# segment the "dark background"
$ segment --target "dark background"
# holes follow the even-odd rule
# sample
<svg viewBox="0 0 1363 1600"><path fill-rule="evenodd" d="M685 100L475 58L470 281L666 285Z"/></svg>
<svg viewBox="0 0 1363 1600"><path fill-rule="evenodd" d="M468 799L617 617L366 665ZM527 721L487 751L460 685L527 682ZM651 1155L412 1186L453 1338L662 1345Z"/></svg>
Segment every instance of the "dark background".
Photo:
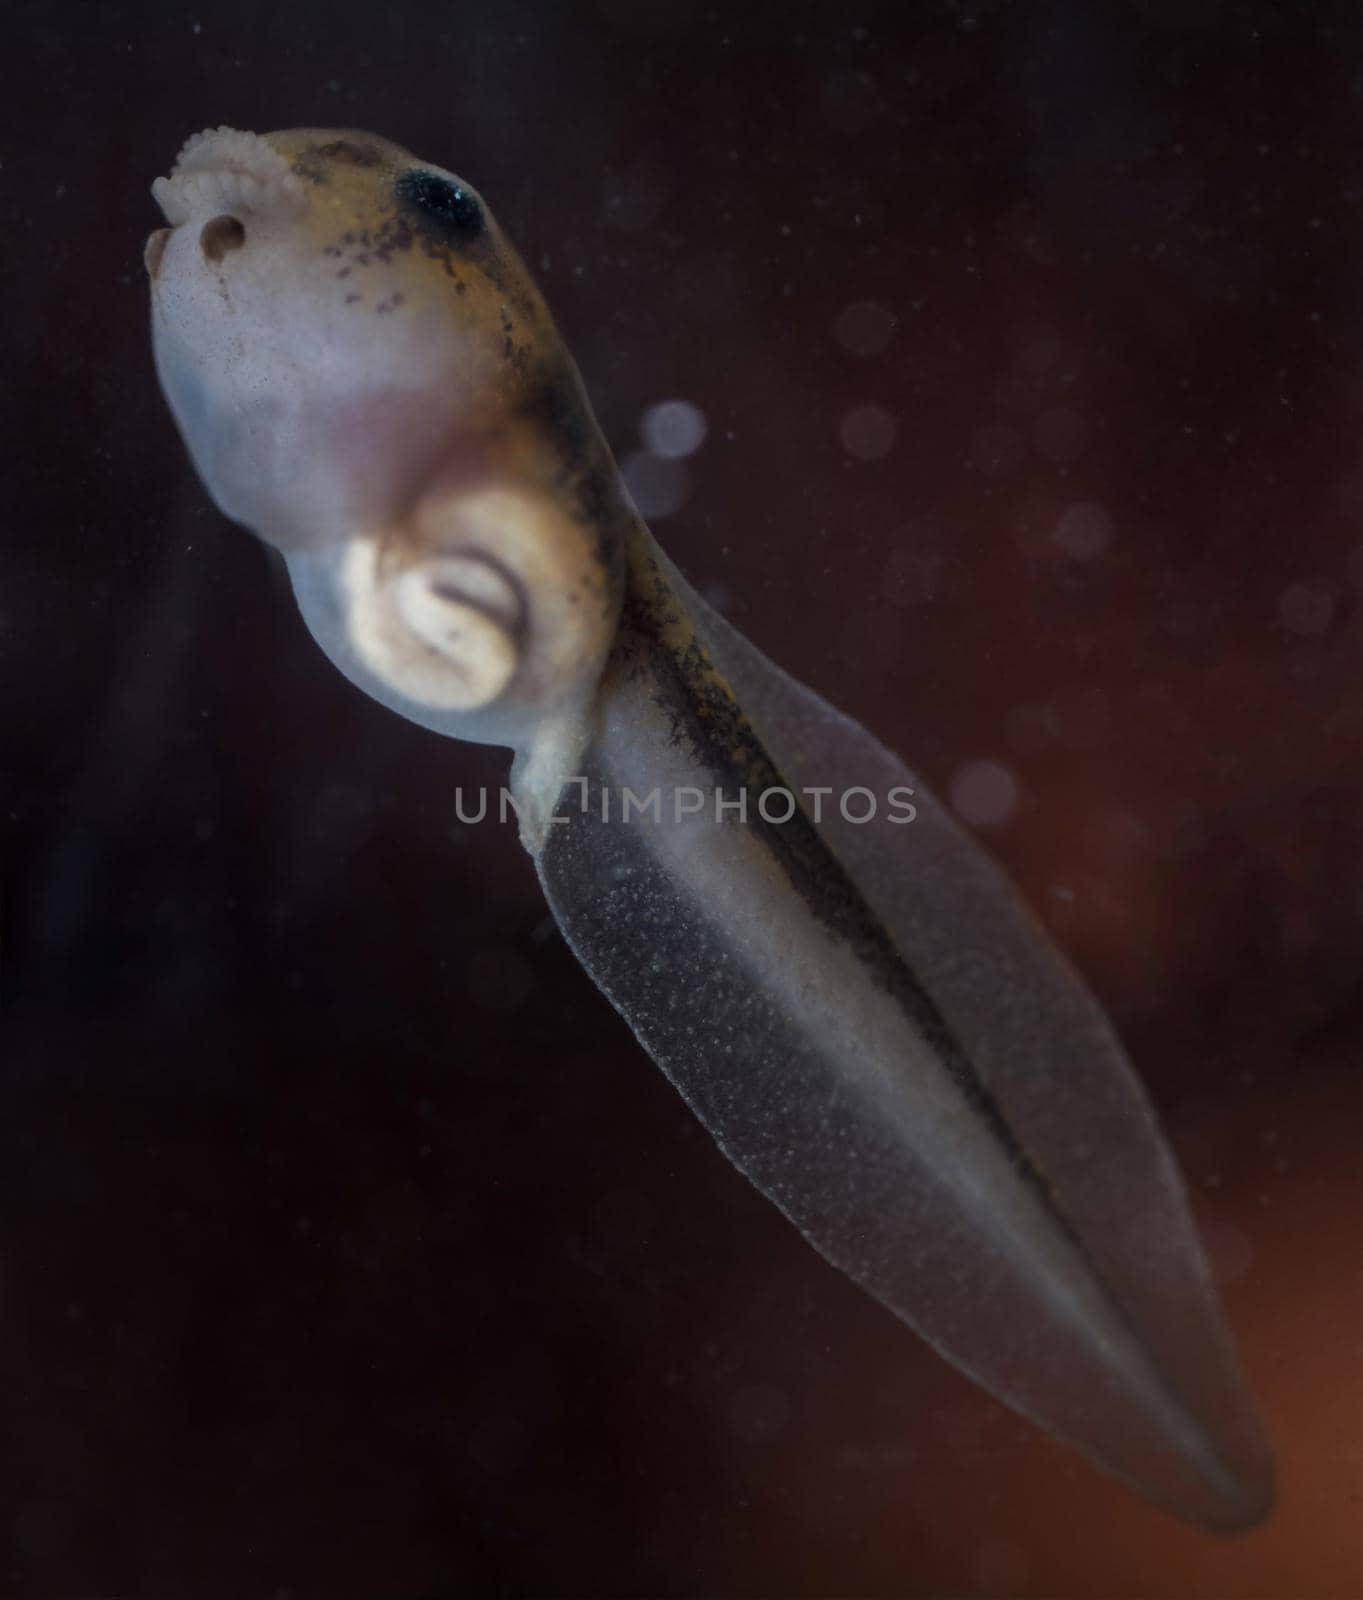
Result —
<svg viewBox="0 0 1363 1600"><path fill-rule="evenodd" d="M0 1592L276 1597L520 1593L1358 1596L1363 1586L1363 1262L1359 1247L1363 936L1363 529L1359 120L1363 31L1345 6L1158 0L734 6L702 3L201 4L9 7L3 89L4 503L0 573ZM214 123L371 127L477 182L538 272L621 455L650 403L683 396L710 419L685 505L655 529L686 572L774 657L876 730L942 791L970 760L1002 762L1020 786L1015 815L985 837L1111 1010L1181 1155L1249 1374L1281 1453L1281 1508L1264 1532L1224 1542L1175 1526L980 1394L816 1256L715 1151L555 935L513 828L458 826L453 788L503 781L505 753L439 741L368 703L323 661L266 552L213 512L184 458L151 372L140 246L158 217L146 191L189 133ZM865 300L897 318L884 353L859 357L834 336L841 309ZM895 418L889 455L866 462L843 448L842 418L866 404ZM1074 504L1100 505L1112 538L1088 560L1055 534Z"/></svg>

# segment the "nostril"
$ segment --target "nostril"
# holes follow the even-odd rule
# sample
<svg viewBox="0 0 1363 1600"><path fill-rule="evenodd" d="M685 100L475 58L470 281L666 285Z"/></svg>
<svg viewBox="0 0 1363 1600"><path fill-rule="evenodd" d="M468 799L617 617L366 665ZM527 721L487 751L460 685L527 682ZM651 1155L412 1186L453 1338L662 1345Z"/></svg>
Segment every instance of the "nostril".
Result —
<svg viewBox="0 0 1363 1600"><path fill-rule="evenodd" d="M229 253L241 247L245 241L245 228L235 216L223 215L210 220L204 227L200 236L200 246L205 258L212 262L218 262Z"/></svg>
<svg viewBox="0 0 1363 1600"><path fill-rule="evenodd" d="M144 250L144 264L149 277L154 281L158 275L166 246L172 230L168 228L156 229L149 237Z"/></svg>

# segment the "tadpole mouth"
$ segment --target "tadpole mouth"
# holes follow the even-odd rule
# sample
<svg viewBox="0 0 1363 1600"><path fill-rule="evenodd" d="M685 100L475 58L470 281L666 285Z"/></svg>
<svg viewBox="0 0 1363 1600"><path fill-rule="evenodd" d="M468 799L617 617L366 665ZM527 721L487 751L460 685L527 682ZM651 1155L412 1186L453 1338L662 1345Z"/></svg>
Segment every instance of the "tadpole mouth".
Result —
<svg viewBox="0 0 1363 1600"><path fill-rule="evenodd" d="M221 262L228 254L242 248L246 239L246 230L240 219L232 214L222 214L214 217L204 225L200 235L200 247L204 258L213 263Z"/></svg>
<svg viewBox="0 0 1363 1600"><path fill-rule="evenodd" d="M172 229L195 218L206 220L220 216L300 214L307 209L307 187L291 169L287 160L261 135L224 126L193 135L183 147L169 176L156 178L151 191Z"/></svg>

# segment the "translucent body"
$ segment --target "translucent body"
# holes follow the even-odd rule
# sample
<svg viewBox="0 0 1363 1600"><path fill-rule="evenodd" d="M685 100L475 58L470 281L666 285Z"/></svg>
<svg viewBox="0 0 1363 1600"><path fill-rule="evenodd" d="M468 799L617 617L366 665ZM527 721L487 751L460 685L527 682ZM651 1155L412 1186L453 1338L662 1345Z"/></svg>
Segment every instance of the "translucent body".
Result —
<svg viewBox="0 0 1363 1600"><path fill-rule="evenodd" d="M818 832L833 874L845 875L959 1045L968 1079L959 1083L935 1045L848 945L825 931L774 859L764 830L704 815L602 822L600 796L692 785L735 792L734 777L678 741L646 675L635 672L607 685L599 734L581 764L591 786L585 806L571 795L538 860L547 896L573 948L731 1159L786 1213L817 1248L991 1390L1169 1508L1209 1526L1238 1527L1261 1519L1271 1499L1271 1459L1238 1378L1178 1179L1148 1103L1105 1019L1003 877L904 766L864 730L776 669L670 572L672 583L790 790L829 788ZM904 784L914 789L914 820L846 822L835 797L857 785L882 799Z"/></svg>
<svg viewBox="0 0 1363 1600"><path fill-rule="evenodd" d="M147 246L158 372L196 466L222 509L283 549L306 624L338 668L387 707L446 736L510 745L524 840L571 947L734 1162L838 1265L987 1387L1167 1508L1210 1527L1245 1527L1268 1512L1273 1469L1220 1319L1178 1177L1144 1096L1106 1020L1000 873L890 752L772 665L702 604L660 554L632 506L539 293L472 189L374 135L316 129L260 137L219 128L193 140L157 191L169 224ZM878 799L875 821L846 821L836 798L857 787ZM776 788L793 797L783 821L763 819L761 797ZM659 812L626 817L626 792L659 796ZM890 820L891 794L910 788L916 817Z"/></svg>

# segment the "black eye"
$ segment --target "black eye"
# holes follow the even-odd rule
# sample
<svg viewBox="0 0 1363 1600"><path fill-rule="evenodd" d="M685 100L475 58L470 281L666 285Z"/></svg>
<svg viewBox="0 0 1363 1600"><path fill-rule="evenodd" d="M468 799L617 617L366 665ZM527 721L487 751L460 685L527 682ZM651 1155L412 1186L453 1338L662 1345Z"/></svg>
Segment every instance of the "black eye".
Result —
<svg viewBox="0 0 1363 1600"><path fill-rule="evenodd" d="M478 200L467 190L446 178L427 170L413 169L401 174L396 183L396 192L399 200L417 209L426 217L439 224L446 233L465 239L475 237L483 229L483 212Z"/></svg>

